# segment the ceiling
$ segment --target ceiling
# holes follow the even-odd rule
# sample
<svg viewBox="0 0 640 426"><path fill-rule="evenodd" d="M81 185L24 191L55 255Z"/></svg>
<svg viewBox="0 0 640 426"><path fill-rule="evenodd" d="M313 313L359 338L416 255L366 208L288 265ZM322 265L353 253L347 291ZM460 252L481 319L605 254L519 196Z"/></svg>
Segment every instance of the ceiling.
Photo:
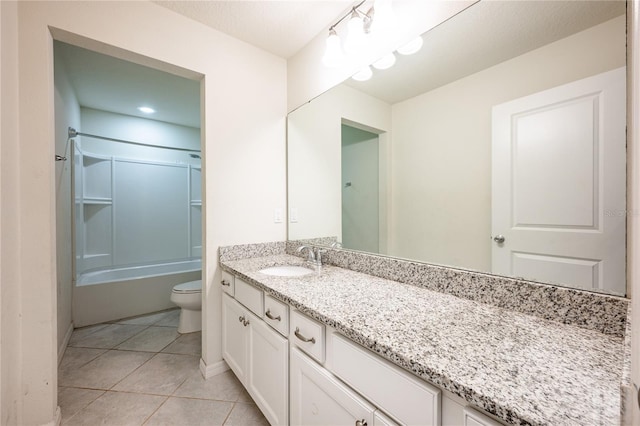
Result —
<svg viewBox="0 0 640 426"><path fill-rule="evenodd" d="M374 70L374 77L365 84L348 79L348 85L392 104L443 85L625 13L624 1L506 1L492 0L477 3L453 18L428 32L423 49L416 55L400 57L393 68L382 71ZM62 61L81 106L200 128L200 82L195 81L56 41L55 53ZM237 0L233 1L155 1L162 5L283 57L289 57L303 47L354 2L348 1L251 1ZM143 104L153 107L158 111L150 116L136 110Z"/></svg>
<svg viewBox="0 0 640 426"><path fill-rule="evenodd" d="M366 82L359 82L349 79L345 84L392 104L408 99L482 70L547 44L611 19L625 13L626 6L624 1L525 1L508 1L493 0L476 3L454 17L423 35L424 44L419 53L409 56L397 55L397 62L392 68L385 70L375 70L372 79Z"/></svg>
<svg viewBox="0 0 640 426"><path fill-rule="evenodd" d="M54 45L54 53L57 59L61 59L70 83L74 90L80 106L101 110L199 128L200 124L200 82L192 80L74 46L56 41ZM157 109L154 114L144 114L136 109L144 105Z"/></svg>
<svg viewBox="0 0 640 426"><path fill-rule="evenodd" d="M225 1L216 1L152 0L153 2L220 31L286 59L290 58L305 46L323 30L354 4L356 0L283 0L277 1L269 0L249 1L245 0Z"/></svg>

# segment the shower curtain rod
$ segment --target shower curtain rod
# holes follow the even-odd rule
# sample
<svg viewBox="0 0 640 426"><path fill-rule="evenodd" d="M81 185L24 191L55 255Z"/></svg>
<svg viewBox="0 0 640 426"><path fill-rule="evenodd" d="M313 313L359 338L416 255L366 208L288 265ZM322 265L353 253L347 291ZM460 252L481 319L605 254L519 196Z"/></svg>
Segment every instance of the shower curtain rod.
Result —
<svg viewBox="0 0 640 426"><path fill-rule="evenodd" d="M174 150L188 152L195 152L200 153L200 150L196 150L183 148L173 147L168 147L155 145L138 142L130 141L114 138L107 137L103 136L79 132L75 129L71 127L68 127L68 137L71 138L78 136L85 136L100 139L111 141L124 143L141 146Z"/></svg>

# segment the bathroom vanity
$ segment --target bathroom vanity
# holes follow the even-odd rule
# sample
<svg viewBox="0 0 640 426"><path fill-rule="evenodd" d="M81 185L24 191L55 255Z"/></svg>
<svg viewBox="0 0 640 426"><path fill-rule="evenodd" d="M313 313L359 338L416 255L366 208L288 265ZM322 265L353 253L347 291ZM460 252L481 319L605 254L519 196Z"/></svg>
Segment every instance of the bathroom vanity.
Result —
<svg viewBox="0 0 640 426"><path fill-rule="evenodd" d="M624 340L621 335L547 319L421 287L330 265L324 265L321 271L298 277L264 275L260 270L274 265L304 265L304 259L282 252L255 257L221 257L223 298L223 356L271 424L439 425L562 424L619 424ZM603 296L613 306L625 299Z"/></svg>

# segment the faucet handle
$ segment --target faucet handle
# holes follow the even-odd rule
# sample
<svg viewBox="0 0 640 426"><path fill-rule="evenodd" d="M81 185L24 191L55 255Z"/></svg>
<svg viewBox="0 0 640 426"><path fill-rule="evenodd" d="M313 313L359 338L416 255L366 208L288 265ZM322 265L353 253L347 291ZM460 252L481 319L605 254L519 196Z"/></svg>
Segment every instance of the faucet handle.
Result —
<svg viewBox="0 0 640 426"><path fill-rule="evenodd" d="M327 252L327 250L325 249L321 249L320 247L316 247L315 256L316 261L317 265L321 266L322 264L322 254Z"/></svg>

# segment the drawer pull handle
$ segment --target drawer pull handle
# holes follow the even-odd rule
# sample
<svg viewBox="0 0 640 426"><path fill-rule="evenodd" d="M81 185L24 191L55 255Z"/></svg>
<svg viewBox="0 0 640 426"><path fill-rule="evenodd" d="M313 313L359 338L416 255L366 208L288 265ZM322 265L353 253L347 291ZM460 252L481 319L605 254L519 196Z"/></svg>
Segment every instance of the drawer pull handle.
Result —
<svg viewBox="0 0 640 426"><path fill-rule="evenodd" d="M315 344L316 341L314 337L308 338L304 337L300 332L298 327L297 326L294 332L295 336L300 340L307 343L308 342Z"/></svg>
<svg viewBox="0 0 640 426"><path fill-rule="evenodd" d="M355 426L367 426L367 422L366 419L361 419L363 420L358 420L355 422Z"/></svg>
<svg viewBox="0 0 640 426"><path fill-rule="evenodd" d="M230 286L231 284L225 280L223 279L221 282L222 286Z"/></svg>
<svg viewBox="0 0 640 426"><path fill-rule="evenodd" d="M245 320L244 316L239 316L239 318L238 318L241 323Z"/></svg>
<svg viewBox="0 0 640 426"><path fill-rule="evenodd" d="M279 315L276 317L275 317L271 314L270 309L267 309L266 313L265 311L265 314L268 318L272 320L281 321L281 316Z"/></svg>
<svg viewBox="0 0 640 426"><path fill-rule="evenodd" d="M244 319L243 324L245 327L250 324L249 320L245 320Z"/></svg>

